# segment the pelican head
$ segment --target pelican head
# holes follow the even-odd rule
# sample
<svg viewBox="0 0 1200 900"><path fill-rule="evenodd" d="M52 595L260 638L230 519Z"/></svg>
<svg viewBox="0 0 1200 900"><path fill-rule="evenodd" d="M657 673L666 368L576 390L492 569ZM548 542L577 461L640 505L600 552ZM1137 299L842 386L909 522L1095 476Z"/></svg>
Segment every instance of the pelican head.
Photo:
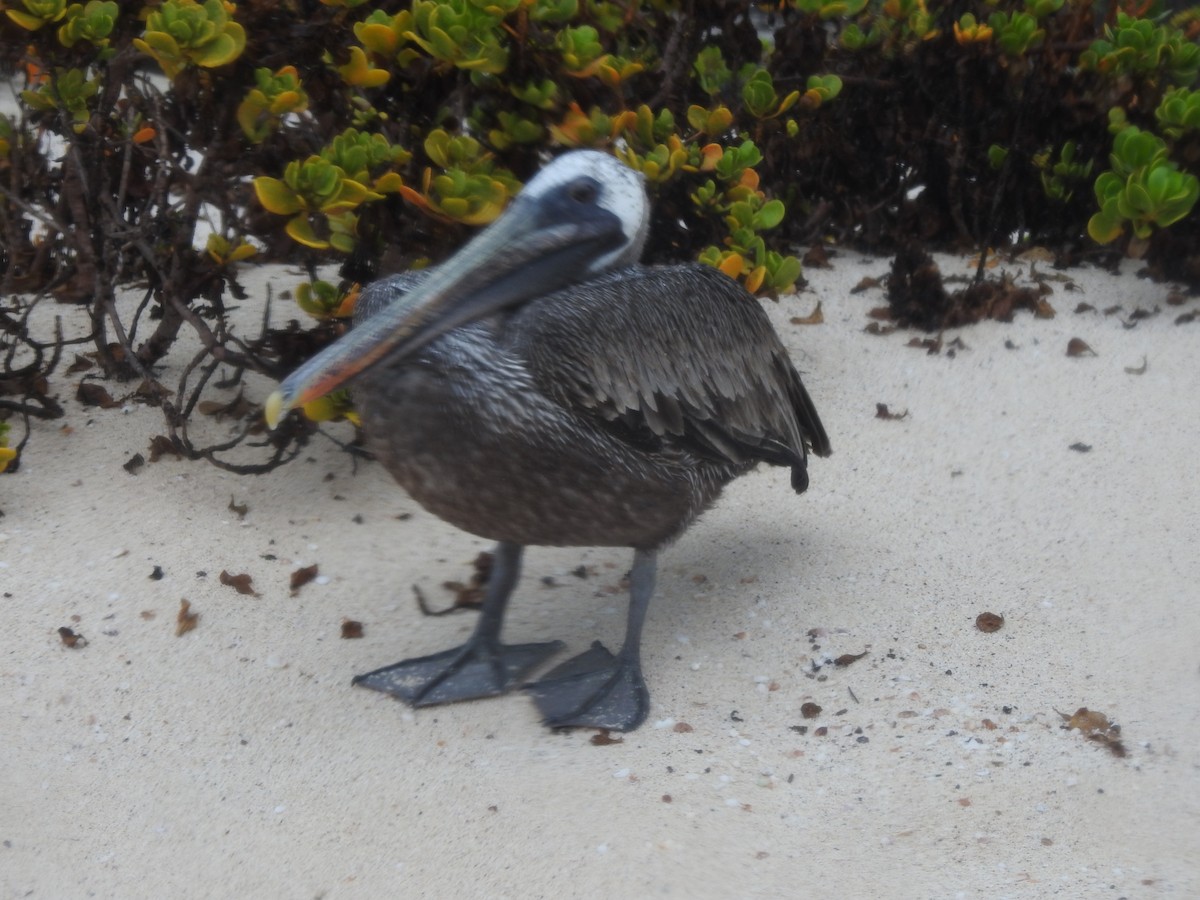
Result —
<svg viewBox="0 0 1200 900"><path fill-rule="evenodd" d="M294 371L267 400L265 414L272 428L289 410L324 395L386 357L411 354L449 330L618 267L634 264L639 258L648 232L649 204L640 175L608 154L584 149L559 156L536 175L497 220L433 272L423 284L399 302L379 312Z"/></svg>

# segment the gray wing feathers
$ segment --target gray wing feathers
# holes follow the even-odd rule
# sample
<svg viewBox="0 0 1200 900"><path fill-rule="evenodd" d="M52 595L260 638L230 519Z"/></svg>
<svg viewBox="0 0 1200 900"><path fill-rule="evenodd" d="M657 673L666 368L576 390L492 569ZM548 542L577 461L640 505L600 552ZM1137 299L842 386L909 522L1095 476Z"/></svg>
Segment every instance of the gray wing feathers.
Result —
<svg viewBox="0 0 1200 900"><path fill-rule="evenodd" d="M793 467L793 486L802 491L807 482L805 467L807 450L823 456L830 452L828 438L808 394L762 308L738 284L710 267L694 265L621 269L530 302L510 313L503 339L528 366L542 390L562 404L614 426L633 439L645 430L667 448L684 449L739 466L760 460ZM385 307L400 302L428 276L428 272L408 272L371 283L358 300L354 322L360 323Z"/></svg>
<svg viewBox="0 0 1200 900"><path fill-rule="evenodd" d="M761 307L736 282L705 266L637 267L616 271L533 302L518 310L508 332L544 389L560 400L613 421L638 421L659 438L696 445L734 464L763 460L803 468L807 447L822 455L829 452L828 439L800 379Z"/></svg>
<svg viewBox="0 0 1200 900"><path fill-rule="evenodd" d="M371 283L363 289L355 305L354 324L360 324L383 309L395 303L403 303L404 296L425 281L431 270L423 270L400 273Z"/></svg>

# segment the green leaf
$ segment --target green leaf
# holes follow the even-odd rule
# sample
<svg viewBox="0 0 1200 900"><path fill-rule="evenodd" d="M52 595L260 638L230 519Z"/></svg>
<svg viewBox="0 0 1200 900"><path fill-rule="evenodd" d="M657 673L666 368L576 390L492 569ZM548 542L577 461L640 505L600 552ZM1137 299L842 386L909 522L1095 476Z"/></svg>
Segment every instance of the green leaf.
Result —
<svg viewBox="0 0 1200 900"><path fill-rule="evenodd" d="M257 198L262 206L270 212L281 215L293 215L305 209L304 201L285 183L277 179L267 176L260 176L253 179L253 184Z"/></svg>
<svg viewBox="0 0 1200 900"><path fill-rule="evenodd" d="M784 203L776 198L767 202L757 214L755 218L755 224L762 230L775 228L783 220L786 210Z"/></svg>

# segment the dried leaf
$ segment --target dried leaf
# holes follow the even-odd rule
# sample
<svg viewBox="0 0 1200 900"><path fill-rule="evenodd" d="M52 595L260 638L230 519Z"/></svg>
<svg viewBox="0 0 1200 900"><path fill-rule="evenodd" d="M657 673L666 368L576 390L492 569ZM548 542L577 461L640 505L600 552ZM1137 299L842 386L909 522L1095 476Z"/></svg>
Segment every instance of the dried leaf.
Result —
<svg viewBox="0 0 1200 900"><path fill-rule="evenodd" d="M802 263L805 267L818 268L832 268L829 259L829 253L823 245L816 244L811 246L807 252L802 256Z"/></svg>
<svg viewBox="0 0 1200 900"><path fill-rule="evenodd" d="M63 626L58 629L58 634L63 645L72 649L80 649L87 646L88 642L86 638L69 627Z"/></svg>
<svg viewBox="0 0 1200 900"><path fill-rule="evenodd" d="M468 584L456 581L443 582L443 587L455 594L455 600L450 608L435 613L424 604L424 599L418 590L418 603L426 615L443 615L456 609L477 609L481 608L486 586L493 566L493 555L488 552L480 552L473 563L474 571Z"/></svg>
<svg viewBox="0 0 1200 900"><path fill-rule="evenodd" d="M235 588L239 594L247 595L251 595L256 597L261 596L251 587L252 577L248 574L244 574L232 575L223 569L219 577L220 583Z"/></svg>
<svg viewBox="0 0 1200 900"><path fill-rule="evenodd" d="M1074 337L1069 340L1066 352L1067 357L1079 357L1087 355L1094 356L1098 356L1095 352L1086 342L1079 338Z"/></svg>
<svg viewBox="0 0 1200 900"><path fill-rule="evenodd" d="M1095 312L1096 308L1092 304L1085 302L1080 302L1076 307L1074 311L1077 314L1081 314L1087 312Z"/></svg>
<svg viewBox="0 0 1200 900"><path fill-rule="evenodd" d="M202 414L214 417L220 421L226 418L236 419L242 419L256 412L256 406L244 398L243 393L240 389L238 393L233 399L226 403L210 400L201 401L196 407Z"/></svg>
<svg viewBox="0 0 1200 900"><path fill-rule="evenodd" d="M134 396L153 406L161 406L163 400L171 395L172 391L155 380L144 379L134 391Z"/></svg>
<svg viewBox="0 0 1200 900"><path fill-rule="evenodd" d="M341 625L341 639L359 639L363 637L364 630L362 622L344 618Z"/></svg>
<svg viewBox="0 0 1200 900"><path fill-rule="evenodd" d="M185 599L181 599L179 611L177 615L175 634L178 637L196 628L200 614L191 611L191 605L189 601Z"/></svg>
<svg viewBox="0 0 1200 900"><path fill-rule="evenodd" d="M987 633L993 633L999 630L1003 627L1005 621L1003 616L992 612L983 612L976 617L975 624L977 629L982 632Z"/></svg>
<svg viewBox="0 0 1200 900"><path fill-rule="evenodd" d="M1106 715L1098 711L1094 711L1082 706L1071 716L1064 713L1058 713L1066 721L1068 729L1077 729L1086 735L1098 731L1107 731L1111 726L1111 722Z"/></svg>
<svg viewBox="0 0 1200 900"><path fill-rule="evenodd" d="M822 711L822 707L814 702L809 701L802 704L800 712L803 718L808 719L816 718Z"/></svg>
<svg viewBox="0 0 1200 900"><path fill-rule="evenodd" d="M608 729L600 729L598 733L594 734L590 739L590 743L595 746L604 746L623 743L624 739L619 737L613 738Z"/></svg>
<svg viewBox="0 0 1200 900"><path fill-rule="evenodd" d="M868 650L858 654L844 654L838 657L834 661L834 666L846 667L868 655Z"/></svg>
<svg viewBox="0 0 1200 900"><path fill-rule="evenodd" d="M871 322L864 328L864 332L872 335L883 336L889 335L897 330L896 326L886 325L882 325L878 322Z"/></svg>
<svg viewBox="0 0 1200 900"><path fill-rule="evenodd" d="M884 286L884 279L865 276L850 290L850 294L858 294L870 289L880 288Z"/></svg>
<svg viewBox="0 0 1200 900"><path fill-rule="evenodd" d="M908 416L908 409L901 413L894 413L889 410L887 404L881 403L876 403L876 418L886 420L902 420Z"/></svg>
<svg viewBox="0 0 1200 900"><path fill-rule="evenodd" d="M66 370L66 374L71 375L86 371L93 368L94 364L91 360L84 356L76 353L74 361Z"/></svg>
<svg viewBox="0 0 1200 900"><path fill-rule="evenodd" d="M928 355L936 355L940 353L943 345L941 336L934 338L912 338L905 346L917 349L925 349Z"/></svg>
<svg viewBox="0 0 1200 900"><path fill-rule="evenodd" d="M1058 713L1066 722L1066 729L1077 729L1089 739L1105 745L1114 756L1122 757L1126 756L1126 750L1120 739L1121 729L1104 714L1081 706L1073 715Z"/></svg>
<svg viewBox="0 0 1200 900"><path fill-rule="evenodd" d="M83 381L78 385L76 397L84 406L107 409L120 406L119 401L114 401L105 388L96 382Z"/></svg>
<svg viewBox="0 0 1200 900"><path fill-rule="evenodd" d="M796 325L813 325L822 324L824 320L821 301L818 300L813 312L806 316L797 316L790 319L791 324Z"/></svg>
<svg viewBox="0 0 1200 900"><path fill-rule="evenodd" d="M162 435L156 435L150 439L149 450L151 463L156 462L164 455L171 455L177 458L182 458L182 454L169 437Z"/></svg>
<svg viewBox="0 0 1200 900"><path fill-rule="evenodd" d="M318 576L318 563L313 565L300 568L292 572L290 576L290 590L293 595L302 587L310 582Z"/></svg>
<svg viewBox="0 0 1200 900"><path fill-rule="evenodd" d="M1033 310L1036 318L1045 319L1054 319L1056 312L1050 303L1043 298L1039 298L1035 301Z"/></svg>

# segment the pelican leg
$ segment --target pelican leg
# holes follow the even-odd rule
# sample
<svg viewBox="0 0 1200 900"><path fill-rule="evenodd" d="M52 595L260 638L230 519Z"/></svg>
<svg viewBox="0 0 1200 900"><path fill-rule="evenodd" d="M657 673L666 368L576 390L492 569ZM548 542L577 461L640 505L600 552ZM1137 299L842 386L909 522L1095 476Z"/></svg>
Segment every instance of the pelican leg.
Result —
<svg viewBox="0 0 1200 900"><path fill-rule="evenodd" d="M520 572L523 546L501 542L496 548L494 562L477 624L466 644L436 654L407 660L355 677L352 683L400 697L415 708L503 694L525 679L528 674L564 646L561 641L506 645L499 640L507 606Z"/></svg>
<svg viewBox="0 0 1200 900"><path fill-rule="evenodd" d="M553 727L589 727L623 731L634 730L645 720L649 710L649 694L641 671L640 650L641 634L650 599L654 591L656 571L656 552L636 549L630 577L630 601L625 639L621 649L615 657L598 640L583 653L560 664L538 681L524 688L532 694L546 725Z"/></svg>

